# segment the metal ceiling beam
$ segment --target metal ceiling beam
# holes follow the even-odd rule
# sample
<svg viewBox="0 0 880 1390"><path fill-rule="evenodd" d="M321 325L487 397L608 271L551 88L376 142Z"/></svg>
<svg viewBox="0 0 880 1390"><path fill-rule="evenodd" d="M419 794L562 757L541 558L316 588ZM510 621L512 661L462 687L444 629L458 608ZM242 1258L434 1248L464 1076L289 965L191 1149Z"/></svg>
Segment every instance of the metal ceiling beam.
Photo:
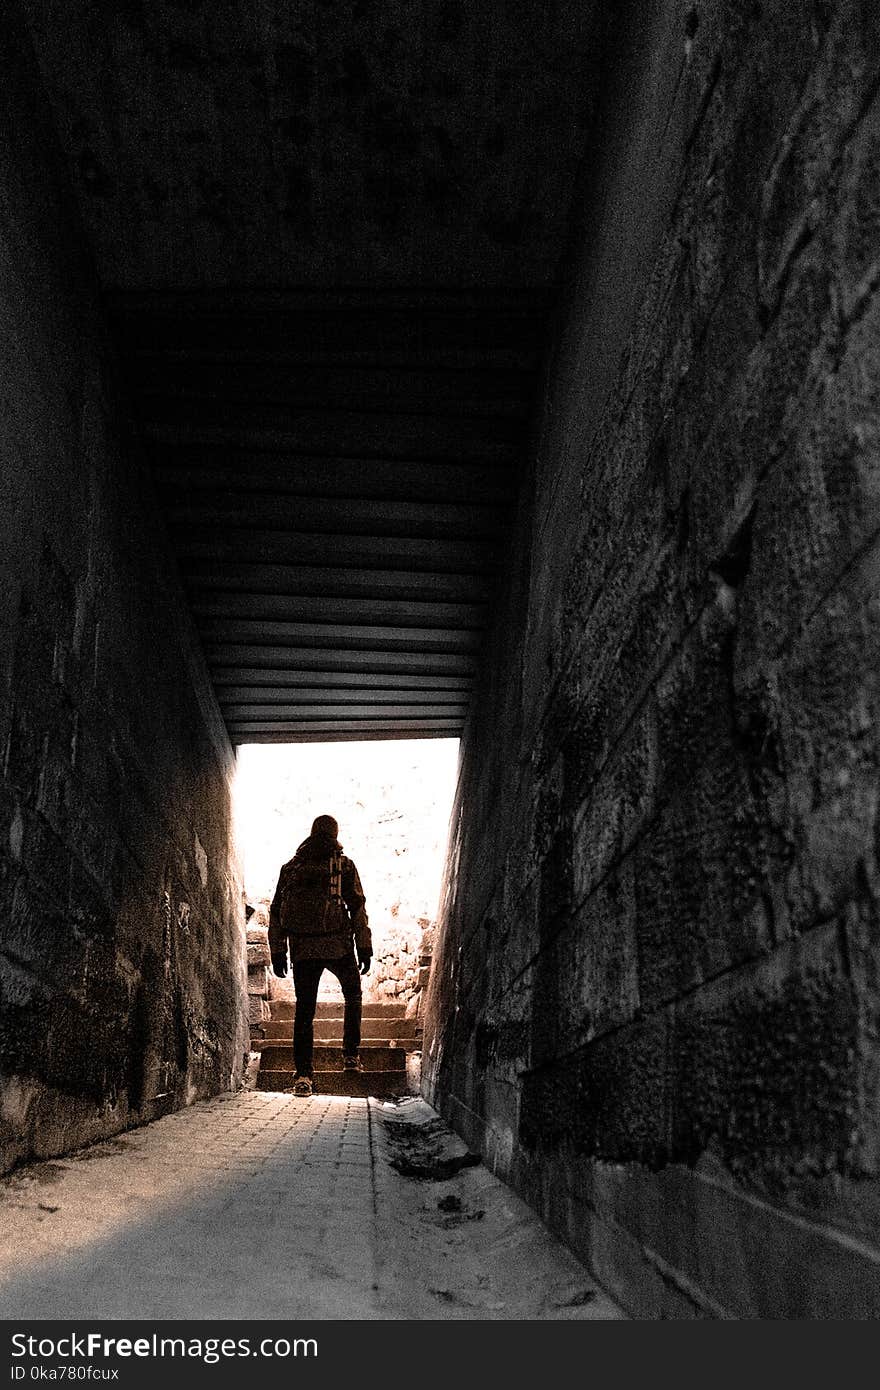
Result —
<svg viewBox="0 0 880 1390"><path fill-rule="evenodd" d="M167 503L172 527L188 529L196 525L224 529L241 526L242 520L256 529L381 537L421 538L433 540L497 537L501 518L499 506L471 504L461 505L402 501L378 502L340 497L333 499L298 498L241 492L234 494L211 494L203 500L196 497L179 500L176 496Z"/></svg>
<svg viewBox="0 0 880 1390"><path fill-rule="evenodd" d="M312 646L260 645L238 644L227 642L205 642L205 653L209 666L236 672L237 681L242 672L265 671L308 671L321 673L322 677L332 672L388 674L405 673L416 676L472 676L476 664L473 654L415 650L368 650L343 647L321 650Z"/></svg>
<svg viewBox="0 0 880 1390"><path fill-rule="evenodd" d="M182 560L240 561L248 555L262 563L319 565L326 560L331 566L363 570L388 570L394 568L427 572L473 572L484 575L497 565L500 552L498 541L403 536L347 535L336 531L319 534L298 530L276 531L249 525L247 516L239 516L228 526L193 521L174 536L177 551Z"/></svg>
<svg viewBox="0 0 880 1390"><path fill-rule="evenodd" d="M219 594L191 588L191 608L200 619L231 620L249 620L264 623L276 620L311 624L343 622L354 625L479 631L485 626L486 605L453 604L425 601L349 598L343 601L333 598L240 592Z"/></svg>
<svg viewBox="0 0 880 1390"><path fill-rule="evenodd" d="M476 651L480 643L479 632L443 628L363 625L326 622L291 622L260 620L207 618L197 624L204 640L208 646L217 641L259 646L265 643L273 643L285 647L326 649L332 651L345 647L353 651L435 653L466 653Z"/></svg>
<svg viewBox="0 0 880 1390"><path fill-rule="evenodd" d="M436 603L485 603L490 597L492 585L488 575L366 569L344 569L339 567L266 565L243 560L239 562L219 562L214 564L186 561L181 566L184 580L192 594L251 592L282 594L298 597L362 598L369 596L381 601L405 600Z"/></svg>

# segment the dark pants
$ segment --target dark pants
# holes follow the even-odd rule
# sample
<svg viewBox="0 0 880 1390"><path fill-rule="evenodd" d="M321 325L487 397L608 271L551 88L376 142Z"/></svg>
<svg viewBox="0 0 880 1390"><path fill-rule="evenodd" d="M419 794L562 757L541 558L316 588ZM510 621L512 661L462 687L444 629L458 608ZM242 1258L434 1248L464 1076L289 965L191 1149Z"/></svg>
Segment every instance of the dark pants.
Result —
<svg viewBox="0 0 880 1390"><path fill-rule="evenodd" d="M339 981L344 997L343 1052L346 1056L357 1054L360 1045L362 1002L361 979L354 952L339 959L307 959L292 963L292 970L296 1001L293 1041L295 1070L297 1074L311 1076L313 1071L313 1025L320 979L324 969L330 970Z"/></svg>

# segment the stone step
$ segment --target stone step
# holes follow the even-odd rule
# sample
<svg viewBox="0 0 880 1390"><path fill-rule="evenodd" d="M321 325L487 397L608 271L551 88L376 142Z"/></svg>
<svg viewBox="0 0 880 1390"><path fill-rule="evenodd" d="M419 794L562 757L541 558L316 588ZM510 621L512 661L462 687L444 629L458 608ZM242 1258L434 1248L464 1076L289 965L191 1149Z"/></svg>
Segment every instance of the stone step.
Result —
<svg viewBox="0 0 880 1390"><path fill-rule="evenodd" d="M406 1072L406 1051L402 1048L374 1046L362 1048L361 1057L365 1069L371 1071L387 1071ZM293 1048L289 1043L270 1042L261 1049L261 1070L276 1071L292 1070L294 1065ZM341 1049L317 1046L313 1050L313 1059L316 1070L334 1072L343 1070L343 1055Z"/></svg>
<svg viewBox="0 0 880 1390"><path fill-rule="evenodd" d="M378 1018L367 1018L362 1020L362 1037L381 1039L413 1039L419 1035L419 1027L416 1019ZM342 1040L343 1020L341 1014L337 1019L319 1018L315 1020L314 1035L316 1039ZM265 1038L290 1038L292 1033L292 1020L270 1020L261 1025Z"/></svg>
<svg viewBox="0 0 880 1390"><path fill-rule="evenodd" d="M316 1071L313 1080L316 1094L384 1098L408 1094L406 1074L396 1070L353 1073L326 1071ZM293 1087L293 1071L260 1070L257 1081L257 1089L264 1091L291 1092Z"/></svg>
<svg viewBox="0 0 880 1390"><path fill-rule="evenodd" d="M404 1019L405 1005L397 1003L385 1003L365 1002L362 1007L362 1017L367 1018ZM270 1000L271 1017L273 1021L292 1020L295 1010L295 1003L291 1000L276 1000ZM342 1016L344 1006L342 1001L320 1001L316 1008L315 1019L331 1019Z"/></svg>
<svg viewBox="0 0 880 1390"><path fill-rule="evenodd" d="M386 1031L379 1036L361 1035L361 1049L393 1047L405 1053L422 1051L422 1041L420 1037L397 1038L388 1036ZM292 1026L288 1023L280 1025L281 1031L275 1034L251 1039L250 1047L253 1052L262 1051L265 1047L280 1044L290 1044L292 1039ZM342 1028L330 1036L322 1035L316 1032L315 1037L316 1044L323 1044L338 1049L342 1047ZM262 1025L265 1030L269 1025Z"/></svg>

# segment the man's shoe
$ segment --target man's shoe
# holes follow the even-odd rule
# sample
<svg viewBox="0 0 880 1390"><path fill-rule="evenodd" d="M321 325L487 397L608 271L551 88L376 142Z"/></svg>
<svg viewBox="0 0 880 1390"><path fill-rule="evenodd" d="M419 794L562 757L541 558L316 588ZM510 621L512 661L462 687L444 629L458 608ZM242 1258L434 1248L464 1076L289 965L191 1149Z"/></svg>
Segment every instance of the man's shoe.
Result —
<svg viewBox="0 0 880 1390"><path fill-rule="evenodd" d="M363 1072L364 1068L360 1056L356 1054L344 1055L343 1069L347 1072Z"/></svg>
<svg viewBox="0 0 880 1390"><path fill-rule="evenodd" d="M313 1081L310 1076L298 1075L294 1078L293 1089L293 1096L301 1098L307 1098L313 1096Z"/></svg>

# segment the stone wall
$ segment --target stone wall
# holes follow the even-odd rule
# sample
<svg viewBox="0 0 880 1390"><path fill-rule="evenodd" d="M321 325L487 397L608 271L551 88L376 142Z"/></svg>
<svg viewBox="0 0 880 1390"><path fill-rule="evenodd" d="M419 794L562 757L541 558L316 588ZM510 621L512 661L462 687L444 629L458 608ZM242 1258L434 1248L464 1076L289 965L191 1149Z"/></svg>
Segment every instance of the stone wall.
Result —
<svg viewBox="0 0 880 1390"><path fill-rule="evenodd" d="M880 462L880 19L869 3L665 3L647 8L632 1L608 18L578 237L583 254L570 277L548 376L534 469L524 491L507 588L466 739L426 1032L426 1093L589 1262L617 1296L641 1316L879 1316L877 787L878 753Z"/></svg>
<svg viewBox="0 0 880 1390"><path fill-rule="evenodd" d="M54 1154L238 1083L247 1050L242 890L230 854L229 783L233 759L192 635L144 469L127 438L88 264L79 249L76 214L66 192L31 55L13 10L5 14L0 99L5 140L0 151L0 300L3 322L0 373L0 758L0 1170L28 1156Z"/></svg>

